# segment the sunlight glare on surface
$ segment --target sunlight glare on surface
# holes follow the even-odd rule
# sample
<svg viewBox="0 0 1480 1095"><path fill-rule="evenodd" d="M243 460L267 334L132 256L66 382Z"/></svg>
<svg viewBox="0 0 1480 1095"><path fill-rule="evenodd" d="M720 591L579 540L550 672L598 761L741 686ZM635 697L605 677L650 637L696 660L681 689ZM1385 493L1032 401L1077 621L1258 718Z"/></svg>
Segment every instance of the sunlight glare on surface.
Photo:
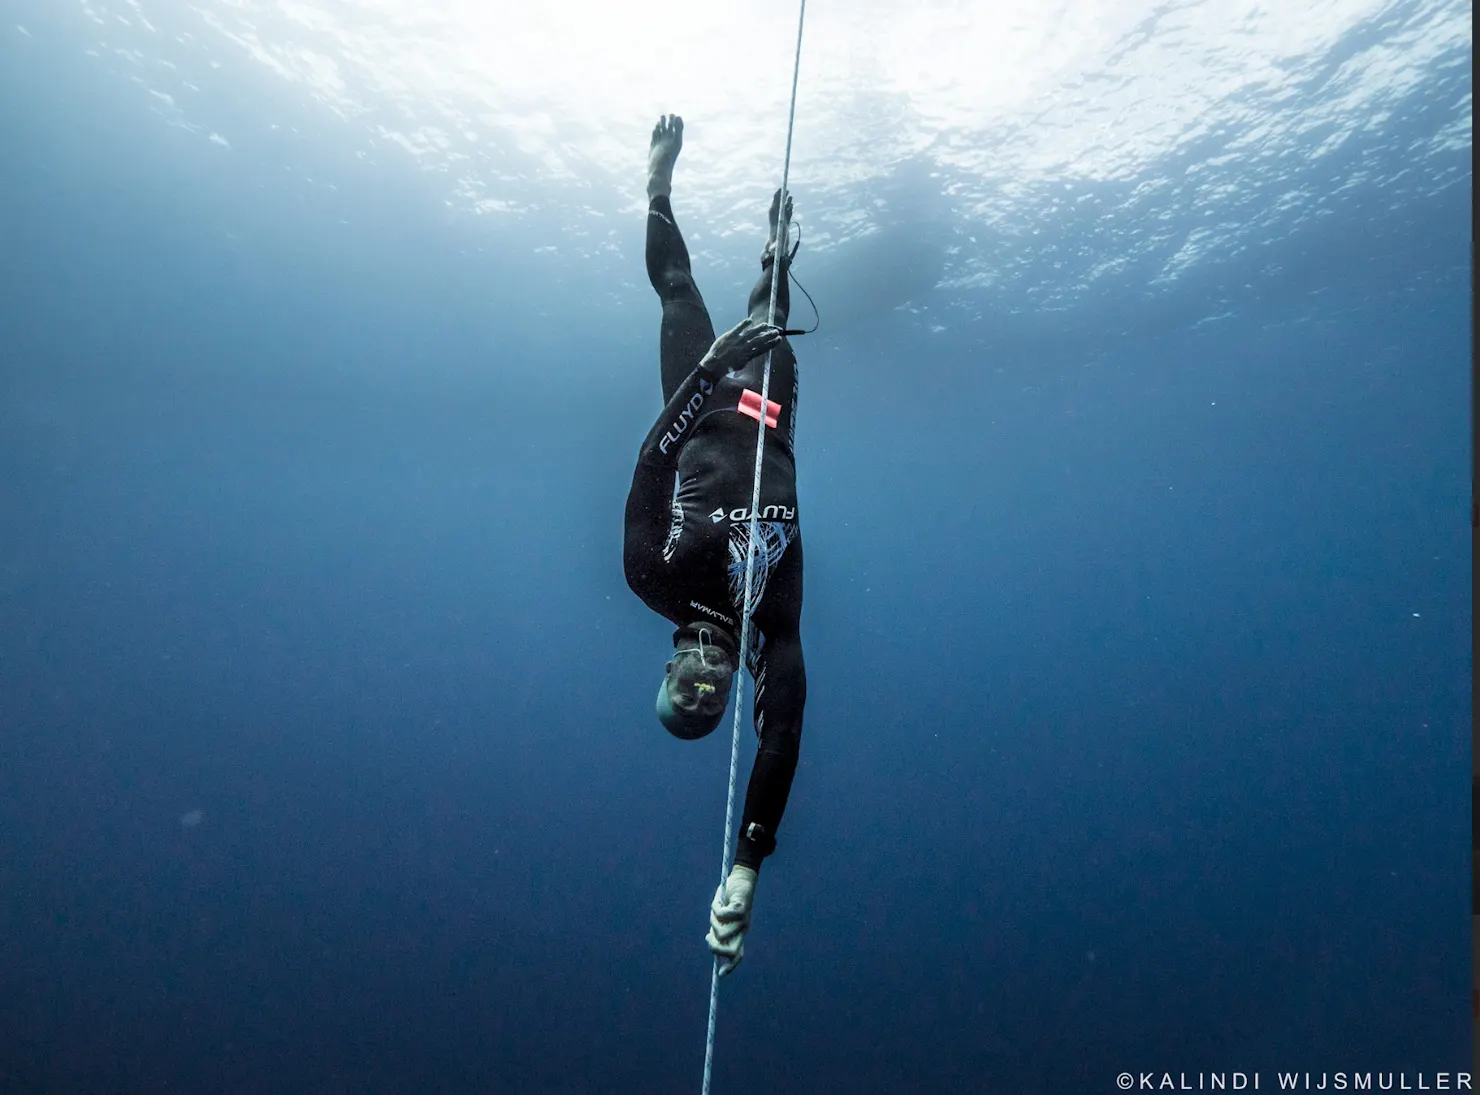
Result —
<svg viewBox="0 0 1480 1095"><path fill-rule="evenodd" d="M964 289L1036 282L1008 245L1072 210L1090 235L1067 275L1060 257L1052 293L1068 293L1139 262L1155 282L1173 280L1206 257L1235 251L1249 231L1286 233L1352 186L1382 184L1381 171L1338 155L1356 141L1401 164L1406 187L1440 189L1464 177L1452 164L1427 175L1405 171L1413 159L1465 142L1470 115L1467 61L1471 36L1468 6L1455 0L1303 0L1300 4L1205 0L1170 8L1150 0L934 0L916 3L812 0L803 48L792 178L809 220L808 251L819 256L908 222L938 257L938 283ZM710 229L711 258L727 262L755 232L756 207L780 180L797 13L791 0L493 5L473 0L241 0L194 7L179 0L79 0L103 39L98 51L129 58L130 77L170 100L156 109L229 149L239 145L210 107L224 80L262 79L292 88L305 111L327 111L361 158L409 157L452 210L501 218L555 217L563 228L554 244L590 256L616 247L609 222L642 210L647 135L660 112L682 113L687 137L677 177L686 213ZM1411 154L1399 151L1395 117L1417 102L1442 96L1447 108Z"/></svg>

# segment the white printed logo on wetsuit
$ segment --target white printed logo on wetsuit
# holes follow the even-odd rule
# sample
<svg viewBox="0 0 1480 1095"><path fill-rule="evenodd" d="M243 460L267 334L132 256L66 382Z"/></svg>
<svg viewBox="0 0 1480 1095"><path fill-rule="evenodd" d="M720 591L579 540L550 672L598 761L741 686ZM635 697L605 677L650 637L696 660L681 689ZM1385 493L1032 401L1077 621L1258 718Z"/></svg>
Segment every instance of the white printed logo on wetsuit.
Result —
<svg viewBox="0 0 1480 1095"><path fill-rule="evenodd" d="M671 522L666 542L662 550L662 557L665 562L670 562L676 550L683 529L684 511L681 503L675 499L671 506Z"/></svg>
<svg viewBox="0 0 1480 1095"><path fill-rule="evenodd" d="M712 523L718 523L728 518L732 522L748 522L751 515L750 507L742 506L728 511L721 507L712 512L708 516ZM795 507L779 505L769 505L762 508L758 515L761 520L795 521L796 516Z"/></svg>
<svg viewBox="0 0 1480 1095"><path fill-rule="evenodd" d="M701 376L699 380L698 389L691 397L676 419L665 433L659 444L660 451L666 454L670 448L697 419L699 410L707 399L715 390L714 385Z"/></svg>
<svg viewBox="0 0 1480 1095"><path fill-rule="evenodd" d="M758 524L759 539L756 548L752 595L752 610L761 604L770 577L775 571L788 547L798 534L798 526L792 522L770 521ZM731 528L728 547L729 551L728 583L731 600L738 614L744 616L745 574L750 542L749 525L736 523ZM753 675L756 671L765 641L764 636L751 619L750 666Z"/></svg>

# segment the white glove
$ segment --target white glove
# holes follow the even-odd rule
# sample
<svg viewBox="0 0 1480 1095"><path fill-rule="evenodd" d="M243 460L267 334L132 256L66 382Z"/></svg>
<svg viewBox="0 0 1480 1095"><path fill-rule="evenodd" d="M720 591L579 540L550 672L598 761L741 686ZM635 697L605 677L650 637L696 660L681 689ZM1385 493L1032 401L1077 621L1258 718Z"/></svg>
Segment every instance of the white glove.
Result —
<svg viewBox="0 0 1480 1095"><path fill-rule="evenodd" d="M711 907L709 932L705 939L714 954L721 962L719 972L722 976L731 972L739 965L744 953L744 937L750 926L750 918L757 873L754 869L736 863L732 868L727 880L718 888Z"/></svg>

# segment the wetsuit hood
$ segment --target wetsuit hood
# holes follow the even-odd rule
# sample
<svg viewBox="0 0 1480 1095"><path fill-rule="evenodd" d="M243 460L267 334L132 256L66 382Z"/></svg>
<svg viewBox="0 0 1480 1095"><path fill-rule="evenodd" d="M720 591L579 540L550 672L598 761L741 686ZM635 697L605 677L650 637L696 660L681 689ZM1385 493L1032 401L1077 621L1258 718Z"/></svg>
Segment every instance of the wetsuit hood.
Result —
<svg viewBox="0 0 1480 1095"><path fill-rule="evenodd" d="M660 684L655 706L660 721L674 736L684 740L694 740L706 736L717 727L727 707L737 660L737 652L729 632L706 621L680 627L674 633L675 654L665 667L664 679Z"/></svg>
<svg viewBox="0 0 1480 1095"><path fill-rule="evenodd" d="M677 628L673 634L673 642L675 651L685 648L696 647L701 644L717 646L723 650L733 666L738 660L738 642L728 629L708 620L700 620Z"/></svg>

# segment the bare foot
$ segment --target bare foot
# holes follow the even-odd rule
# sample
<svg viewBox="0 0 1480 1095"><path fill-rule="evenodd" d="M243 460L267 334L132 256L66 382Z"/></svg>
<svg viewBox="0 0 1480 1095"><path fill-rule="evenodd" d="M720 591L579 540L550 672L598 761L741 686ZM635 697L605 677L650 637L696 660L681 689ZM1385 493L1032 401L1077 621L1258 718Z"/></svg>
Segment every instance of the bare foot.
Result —
<svg viewBox="0 0 1480 1095"><path fill-rule="evenodd" d="M659 196L670 196L673 169L682 146L683 134L683 121L679 115L670 115L661 116L653 130L649 155L649 175L647 188L649 199Z"/></svg>
<svg viewBox="0 0 1480 1095"><path fill-rule="evenodd" d="M768 237L762 253L762 261L765 262L774 254L778 228L778 217L780 210L781 192L779 188L775 193L768 213L769 227ZM789 228L793 212L793 204L792 195L788 193L786 203L785 213L786 223Z"/></svg>

